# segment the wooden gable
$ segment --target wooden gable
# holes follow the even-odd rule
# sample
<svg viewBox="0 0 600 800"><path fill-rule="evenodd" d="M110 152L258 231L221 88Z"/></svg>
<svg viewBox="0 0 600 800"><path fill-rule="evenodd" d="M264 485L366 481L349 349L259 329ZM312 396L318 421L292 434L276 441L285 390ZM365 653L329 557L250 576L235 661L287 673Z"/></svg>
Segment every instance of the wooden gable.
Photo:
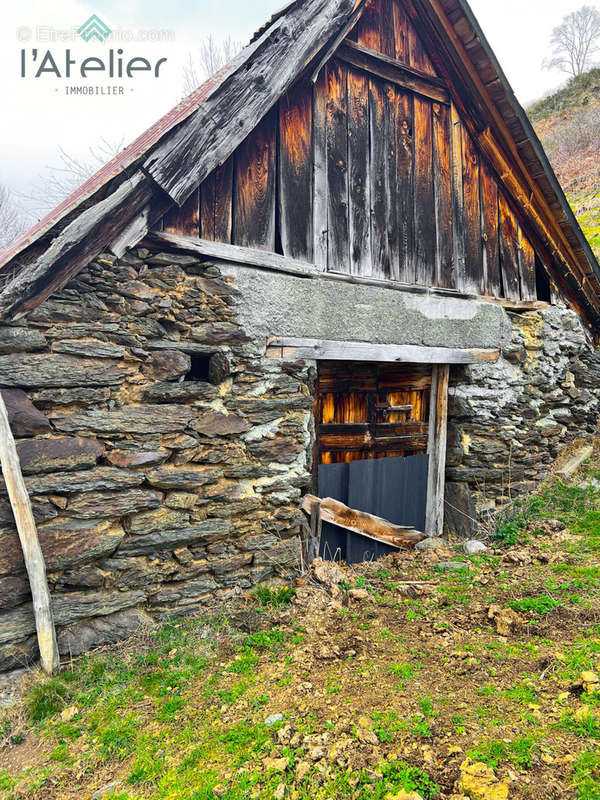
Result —
<svg viewBox="0 0 600 800"><path fill-rule="evenodd" d="M453 289L464 293L496 297L516 303L550 299L550 283L528 230L527 214L512 201L493 168L471 137L451 99L449 88L436 74L432 61L404 6L404 0L370 0L352 31L325 65L314 83L303 74L225 163L209 175L183 206L172 211L163 219L164 231L269 251L314 264L327 271L415 285Z"/></svg>

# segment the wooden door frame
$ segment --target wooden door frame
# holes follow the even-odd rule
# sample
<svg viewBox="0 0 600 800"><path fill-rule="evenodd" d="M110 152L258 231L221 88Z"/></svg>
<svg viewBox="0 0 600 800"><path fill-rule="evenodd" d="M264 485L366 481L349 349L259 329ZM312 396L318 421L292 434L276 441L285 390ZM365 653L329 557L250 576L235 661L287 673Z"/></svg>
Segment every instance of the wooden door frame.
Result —
<svg viewBox="0 0 600 800"><path fill-rule="evenodd" d="M428 447L429 463L426 516L426 533L430 536L442 537L444 526L445 475L447 440L449 364L442 364L433 366L430 405Z"/></svg>

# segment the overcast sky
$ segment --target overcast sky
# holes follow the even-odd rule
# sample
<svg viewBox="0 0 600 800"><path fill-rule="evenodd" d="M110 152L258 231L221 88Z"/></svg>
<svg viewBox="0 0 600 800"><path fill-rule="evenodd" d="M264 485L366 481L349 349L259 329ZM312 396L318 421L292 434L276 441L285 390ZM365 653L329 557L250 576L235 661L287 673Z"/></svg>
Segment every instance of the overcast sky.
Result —
<svg viewBox="0 0 600 800"><path fill-rule="evenodd" d="M184 66L189 54L197 52L198 43L210 34L219 39L228 35L245 43L255 29L282 5L281 0L112 0L23 0L3 4L3 22L0 34L0 73L3 91L0 118L0 181L12 190L26 193L41 185L39 178L46 166L58 164L58 148L85 159L88 149L103 137L112 144L122 141L125 145L181 99ZM521 102L526 104L561 84L565 79L560 73L541 70L552 29L564 15L580 7L584 0L471 0L471 5ZM56 64L63 73L65 48L69 47L77 64L90 55L106 58L108 49L122 47L125 58L144 57L153 65L161 58L167 59L159 69L159 79L142 72L126 82L94 77L86 83L125 87L123 96L65 96L65 85L84 85L85 80L71 81L48 74L33 78L37 64L31 64L31 48L38 48L38 60L49 49L64 59ZM116 43L86 43L70 34L95 12L122 40ZM126 37L136 37L141 30L144 37L159 37L159 41L126 41ZM26 77L21 78L21 48L27 50ZM62 32L73 39L66 41L48 41Z"/></svg>

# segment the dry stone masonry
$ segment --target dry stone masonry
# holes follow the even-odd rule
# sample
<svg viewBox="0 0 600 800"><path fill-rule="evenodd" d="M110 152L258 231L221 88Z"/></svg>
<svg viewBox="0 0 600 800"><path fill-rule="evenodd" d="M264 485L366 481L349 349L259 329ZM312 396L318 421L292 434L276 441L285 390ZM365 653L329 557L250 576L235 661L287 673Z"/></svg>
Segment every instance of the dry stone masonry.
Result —
<svg viewBox="0 0 600 800"><path fill-rule="evenodd" d="M316 364L264 358L266 338L246 323L260 313L261 296L236 279L225 278L215 265L187 255L138 248L119 260L103 254L65 288L19 322L0 328L0 384L9 414L46 561L61 652L69 655L128 636L140 627L171 615L197 613L224 603L266 579L286 579L301 563L304 526L298 499L312 485L313 401ZM452 375L448 461L447 521L449 529L471 535L476 519L506 502L508 496L533 487L562 448L574 438L595 430L599 407L600 362L576 315L560 307L511 317L512 337L499 362L455 370ZM23 558L4 486L0 481L0 671L21 666L37 656L34 622ZM498 311L489 316L496 332Z"/></svg>
<svg viewBox="0 0 600 800"><path fill-rule="evenodd" d="M196 613L268 579L286 576L300 564L302 518L297 501L310 480L312 374L308 366L264 360L259 343L251 342L235 321L236 290L212 265L184 256L140 249L118 261L103 255L64 289L19 323L0 328L0 378L47 565L61 652L74 653L130 635L142 624L176 613ZM0 487L0 671L19 666L37 656L35 629L23 559L3 483Z"/></svg>

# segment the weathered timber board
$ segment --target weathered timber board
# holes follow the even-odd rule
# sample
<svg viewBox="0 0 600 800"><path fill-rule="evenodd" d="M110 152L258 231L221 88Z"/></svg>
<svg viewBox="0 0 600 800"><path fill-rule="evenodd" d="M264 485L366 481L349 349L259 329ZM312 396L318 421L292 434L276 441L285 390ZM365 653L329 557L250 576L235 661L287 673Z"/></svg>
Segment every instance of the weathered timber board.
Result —
<svg viewBox="0 0 600 800"><path fill-rule="evenodd" d="M201 213L200 234L203 239L230 243L232 238L232 201L233 179L233 156L226 161L226 162L211 173L200 187L201 201Z"/></svg>
<svg viewBox="0 0 600 800"><path fill-rule="evenodd" d="M190 196L184 204L180 207L176 205L168 212L163 219L163 229L168 232L177 233L184 235L195 236L199 236L200 222L200 192L198 188Z"/></svg>
<svg viewBox="0 0 600 800"><path fill-rule="evenodd" d="M518 235L518 224L504 192L500 192L499 200L500 240L501 266L504 296L508 299L516 302L520 301Z"/></svg>
<svg viewBox="0 0 600 800"><path fill-rule="evenodd" d="M483 241L485 261L486 284L485 289L487 294L494 297L501 297L501 287L498 209L498 185L486 160L481 159L481 186L482 220Z"/></svg>
<svg viewBox="0 0 600 800"><path fill-rule="evenodd" d="M349 260L349 199L348 176L348 95L347 66L335 61L327 65L326 75L327 81L327 162L328 190L328 267L347 271Z"/></svg>
<svg viewBox="0 0 600 800"><path fill-rule="evenodd" d="M369 79L355 70L348 70L348 154L349 200L350 274L367 276L371 274L371 190L369 164L370 130L369 125Z"/></svg>
<svg viewBox="0 0 600 800"><path fill-rule="evenodd" d="M237 245L275 251L276 183L276 137L277 115L271 111L252 132L236 152L234 170L234 190L233 201L234 215L233 242Z"/></svg>
<svg viewBox="0 0 600 800"><path fill-rule="evenodd" d="M322 71L313 89L313 207L312 211L313 245L313 258L315 263L320 270L325 270L327 266L328 191L327 180L327 113L326 108L327 100L326 77L326 69Z"/></svg>
<svg viewBox="0 0 600 800"><path fill-rule="evenodd" d="M432 104L415 96L414 105L415 172L415 211L416 215L415 236L415 280L419 285L435 285L436 253L435 207L434 196L432 116Z"/></svg>
<svg viewBox="0 0 600 800"><path fill-rule="evenodd" d="M519 227L519 244L520 268L521 300L526 301L535 300L537 296L536 291L536 278L535 251L521 227Z"/></svg>
<svg viewBox="0 0 600 800"><path fill-rule="evenodd" d="M371 230L372 274L376 277L387 279L397 277L399 256L397 205L397 172L395 132L396 127L394 87L372 79L369 83L369 94L371 139L370 171L371 185Z"/></svg>
<svg viewBox="0 0 600 800"><path fill-rule="evenodd" d="M480 175L479 154L469 134L463 127L463 180L465 227L465 290L478 294L484 294L483 251L482 247Z"/></svg>
<svg viewBox="0 0 600 800"><path fill-rule="evenodd" d="M279 177L280 231L283 254L290 257L311 261L313 256L312 204L312 86L307 80L300 80L283 96L279 104Z"/></svg>
<svg viewBox="0 0 600 800"><path fill-rule="evenodd" d="M455 284L453 264L454 258L451 182L450 121L450 109L444 105L433 103L433 168L435 179L435 198L436 218L437 254L436 285L441 287L452 288Z"/></svg>
<svg viewBox="0 0 600 800"><path fill-rule="evenodd" d="M414 100L412 94L396 90L396 113L398 188L399 265L398 279L409 284L415 282L415 266L414 251L415 229L415 204L413 172L414 168Z"/></svg>

